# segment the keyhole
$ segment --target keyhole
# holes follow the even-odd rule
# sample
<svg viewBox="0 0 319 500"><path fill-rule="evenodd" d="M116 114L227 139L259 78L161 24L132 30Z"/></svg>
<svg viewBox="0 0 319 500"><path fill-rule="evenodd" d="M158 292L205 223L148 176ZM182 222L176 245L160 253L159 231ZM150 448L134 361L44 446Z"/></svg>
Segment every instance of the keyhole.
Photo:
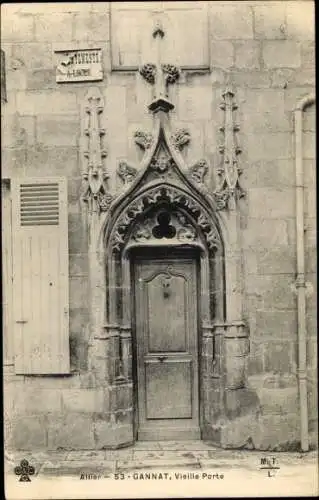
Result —
<svg viewBox="0 0 319 500"><path fill-rule="evenodd" d="M52 286L52 282L51 283L50 281L49 286Z"/></svg>

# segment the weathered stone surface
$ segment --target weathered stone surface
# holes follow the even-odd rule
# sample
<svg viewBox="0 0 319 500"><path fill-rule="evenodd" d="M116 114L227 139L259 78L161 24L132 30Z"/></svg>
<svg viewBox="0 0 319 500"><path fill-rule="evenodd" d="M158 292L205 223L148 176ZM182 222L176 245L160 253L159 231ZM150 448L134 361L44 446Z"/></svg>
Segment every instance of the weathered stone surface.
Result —
<svg viewBox="0 0 319 500"><path fill-rule="evenodd" d="M22 166L27 169L28 175L33 176L37 176L41 175L46 176L52 176L52 171L57 175L79 175L80 169L78 161L78 155L77 148L67 147L62 146L58 147L50 146L52 147L44 147L38 144L37 145L28 147L26 151L26 159L23 163Z"/></svg>
<svg viewBox="0 0 319 500"><path fill-rule="evenodd" d="M212 89L210 87L206 87L190 88L184 86L179 89L178 104L178 116L180 120L208 120L211 118L212 100L214 96Z"/></svg>
<svg viewBox="0 0 319 500"><path fill-rule="evenodd" d="M20 114L36 115L41 114L45 111L48 114L56 115L65 114L74 114L78 113L78 108L75 94L67 90L63 92L61 91L51 91L47 90L46 92L26 91L28 92L20 91L16 92L16 105Z"/></svg>
<svg viewBox="0 0 319 500"><path fill-rule="evenodd" d="M244 68L249 70L260 67L260 56L261 50L260 43L256 41L244 41L246 42L236 43L235 48L235 66L238 68Z"/></svg>
<svg viewBox="0 0 319 500"><path fill-rule="evenodd" d="M77 276L78 277L71 277L70 280L70 308L79 308L87 306L88 288L88 280L86 276L81 277Z"/></svg>
<svg viewBox="0 0 319 500"><path fill-rule="evenodd" d="M291 345L287 342L282 342L275 340L274 341L265 343L264 351L265 353L265 371L272 371L282 373L291 371Z"/></svg>
<svg viewBox="0 0 319 500"><path fill-rule="evenodd" d="M62 411L66 413L70 412L89 413L93 413L98 412L102 413L107 410L108 393L108 389L67 389L62 391Z"/></svg>
<svg viewBox="0 0 319 500"><path fill-rule="evenodd" d="M69 214L68 220L69 234L69 253L87 252L88 245L86 232L84 229L83 221L81 219L80 214Z"/></svg>
<svg viewBox="0 0 319 500"><path fill-rule="evenodd" d="M264 359L263 344L259 342L255 342L251 341L250 344L250 351L247 363L247 371L248 375L260 374L263 373L264 369Z"/></svg>
<svg viewBox="0 0 319 500"><path fill-rule="evenodd" d="M94 422L94 426L95 444L96 449L108 448L115 449L129 444L133 442L133 425L113 425L107 422L99 420Z"/></svg>
<svg viewBox="0 0 319 500"><path fill-rule="evenodd" d="M291 188L283 188L279 189L275 188L251 188L248 195L249 211L250 216L260 218L264 217L278 219L283 219L294 216L295 212L295 191Z"/></svg>
<svg viewBox="0 0 319 500"><path fill-rule="evenodd" d="M36 392L33 388L29 387L28 390L26 387L22 392L20 389L16 392L14 406L15 412L19 415L35 415L39 413L58 412L61 410L61 391L54 389L37 389Z"/></svg>
<svg viewBox="0 0 319 500"><path fill-rule="evenodd" d="M218 39L249 39L253 38L253 22L252 11L249 6L244 5L210 4L210 17L212 30L211 33L212 37Z"/></svg>
<svg viewBox="0 0 319 500"><path fill-rule="evenodd" d="M286 38L286 30L285 5L280 2L268 2L267 6L257 2L253 5L254 15L254 29L255 37L259 39L282 39Z"/></svg>
<svg viewBox="0 0 319 500"><path fill-rule="evenodd" d="M261 410L262 415L273 414L291 414L298 413L299 408L298 390L296 386L295 388L275 389L269 389L263 388L258 394L260 400Z"/></svg>
<svg viewBox="0 0 319 500"><path fill-rule="evenodd" d="M256 448L262 450L285 451L296 451L299 449L300 431L298 431L299 423L298 416L294 414L285 416L281 415L267 415L259 417L259 426L257 429L254 441Z"/></svg>
<svg viewBox="0 0 319 500"><path fill-rule="evenodd" d="M56 115L53 119L51 115L39 115L37 118L37 140L43 147L52 146L56 146L73 147L78 146L80 132L79 127L79 123L77 123L77 116Z"/></svg>
<svg viewBox="0 0 319 500"><path fill-rule="evenodd" d="M66 13L53 12L41 14L35 18L35 37L37 41L48 41L53 42L66 41L71 41L73 37L73 33L74 13Z"/></svg>
<svg viewBox="0 0 319 500"><path fill-rule="evenodd" d="M3 40L15 42L29 42L34 40L34 17L32 16L19 15L19 14L12 11L9 6L2 6L1 11L2 15L1 30L1 37Z"/></svg>
<svg viewBox="0 0 319 500"><path fill-rule="evenodd" d="M39 416L31 415L33 416L14 417L10 423L11 431L10 442L9 440L8 446L20 450L30 450L34 451L38 449L44 449L47 445L47 425L45 416Z"/></svg>
<svg viewBox="0 0 319 500"><path fill-rule="evenodd" d="M86 253L77 253L71 254L70 252L69 257L69 270L70 276L87 276L88 272L88 254Z"/></svg>
<svg viewBox="0 0 319 500"><path fill-rule="evenodd" d="M75 40L92 41L109 40L109 27L110 23L108 11L103 13L91 11L90 13L84 11L82 12L76 13L74 20L74 36Z"/></svg>
<svg viewBox="0 0 319 500"><path fill-rule="evenodd" d="M269 160L291 158L293 154L292 134L287 132L278 132L276 133L250 134L246 135L242 134L241 139L241 144L249 153L251 161L262 160L260 159Z"/></svg>
<svg viewBox="0 0 319 500"><path fill-rule="evenodd" d="M308 2L302 5L302 9L299 3L295 2L289 2L286 7L286 11L287 33L289 38L297 39L310 40L314 40L315 17L314 10L314 2Z"/></svg>
<svg viewBox="0 0 319 500"><path fill-rule="evenodd" d="M225 68L229 68L233 66L234 62L234 46L232 42L226 41L217 41L213 40L211 43L211 65L214 69L214 67Z"/></svg>
<svg viewBox="0 0 319 500"><path fill-rule="evenodd" d="M298 68L301 64L300 43L289 40L280 41L278 40L273 40L271 41L263 41L263 58L266 68L278 68L282 67L291 68Z"/></svg>
<svg viewBox="0 0 319 500"><path fill-rule="evenodd" d="M58 414L56 413L48 415L48 449L56 449L60 448L65 449L94 449L94 440L92 420L92 415L87 415L85 414L72 412L65 415Z"/></svg>
<svg viewBox="0 0 319 500"><path fill-rule="evenodd" d="M264 218L263 219L249 218L247 228L243 232L243 243L246 248L253 246L261 246L265 248L281 245L287 245L288 243L287 222L282 219L273 220Z"/></svg>
<svg viewBox="0 0 319 500"><path fill-rule="evenodd" d="M35 69L31 71L26 71L26 89L32 91L36 90L51 89L55 89L57 85L55 81L55 70L50 68L50 69L44 68L46 69L40 68L42 69Z"/></svg>
<svg viewBox="0 0 319 500"><path fill-rule="evenodd" d="M270 338L268 337L276 338L279 334L288 338L295 338L297 331L296 323L297 317L295 311L290 311L288 315L286 310L280 311L273 308L269 310L256 310L256 335L261 338Z"/></svg>
<svg viewBox="0 0 319 500"><path fill-rule="evenodd" d="M230 419L234 419L256 411L259 407L259 400L256 393L252 390L247 388L240 388L233 390L225 390L225 411L226 417Z"/></svg>

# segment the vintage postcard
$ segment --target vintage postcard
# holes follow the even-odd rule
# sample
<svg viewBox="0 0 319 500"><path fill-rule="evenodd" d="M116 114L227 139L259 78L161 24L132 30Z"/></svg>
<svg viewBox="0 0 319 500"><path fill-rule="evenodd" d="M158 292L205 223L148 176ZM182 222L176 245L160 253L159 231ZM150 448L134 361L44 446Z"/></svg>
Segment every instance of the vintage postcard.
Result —
<svg viewBox="0 0 319 500"><path fill-rule="evenodd" d="M316 264L316 130L314 1L246 1L3 3L1 7L2 251L5 494L8 500L301 496L318 496L318 446Z"/></svg>

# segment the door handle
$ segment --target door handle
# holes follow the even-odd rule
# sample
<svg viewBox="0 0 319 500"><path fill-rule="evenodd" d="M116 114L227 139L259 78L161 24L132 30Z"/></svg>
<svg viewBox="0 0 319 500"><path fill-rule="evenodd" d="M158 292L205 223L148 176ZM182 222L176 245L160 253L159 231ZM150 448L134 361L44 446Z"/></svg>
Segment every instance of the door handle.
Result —
<svg viewBox="0 0 319 500"><path fill-rule="evenodd" d="M164 360L167 359L167 356L158 356L157 359L161 362L159 363L163 363Z"/></svg>
<svg viewBox="0 0 319 500"><path fill-rule="evenodd" d="M20 324L24 324L28 322L28 320L17 320L16 323Z"/></svg>

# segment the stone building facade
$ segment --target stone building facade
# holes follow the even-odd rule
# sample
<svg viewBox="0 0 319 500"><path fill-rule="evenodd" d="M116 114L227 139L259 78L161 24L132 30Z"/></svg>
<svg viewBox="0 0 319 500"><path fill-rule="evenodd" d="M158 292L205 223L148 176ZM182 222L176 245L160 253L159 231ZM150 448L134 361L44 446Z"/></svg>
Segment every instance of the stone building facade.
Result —
<svg viewBox="0 0 319 500"><path fill-rule="evenodd" d="M310 1L206 2L14 4L2 6L2 209L4 326L5 438L8 449L102 449L131 445L137 439L202 439L220 447L271 450L308 449L316 443L317 415L316 293L314 4Z"/></svg>

